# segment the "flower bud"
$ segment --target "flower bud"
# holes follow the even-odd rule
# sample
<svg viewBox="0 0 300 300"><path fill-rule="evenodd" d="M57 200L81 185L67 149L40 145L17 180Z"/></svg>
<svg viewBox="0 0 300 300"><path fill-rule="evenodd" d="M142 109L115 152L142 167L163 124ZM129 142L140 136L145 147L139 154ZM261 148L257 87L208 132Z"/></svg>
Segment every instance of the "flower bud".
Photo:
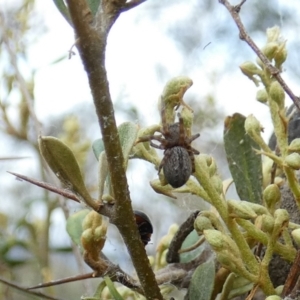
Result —
<svg viewBox="0 0 300 300"><path fill-rule="evenodd" d="M277 234L280 235L283 229L288 226L289 222L289 216L290 218L288 211L284 209L277 209L274 213L274 217L275 221L274 226L274 230L277 231Z"/></svg>
<svg viewBox="0 0 300 300"><path fill-rule="evenodd" d="M287 156L286 155L285 161L284 161L286 165L287 165L291 168L295 170L299 170L300 168L300 154L293 152L295 153L292 153Z"/></svg>
<svg viewBox="0 0 300 300"><path fill-rule="evenodd" d="M262 103L267 103L268 99L268 95L265 89L260 89L262 90L258 90L256 96L256 100Z"/></svg>
<svg viewBox="0 0 300 300"><path fill-rule="evenodd" d="M279 203L279 202L281 198L281 194L279 188L276 184L271 184L267 186L263 192L263 198L266 205L269 211L273 214L275 210L276 204Z"/></svg>
<svg viewBox="0 0 300 300"><path fill-rule="evenodd" d="M240 201L230 200L227 201L227 202L230 216L235 217L246 219L253 219L257 217L257 215L253 209L249 206L245 205L246 204Z"/></svg>
<svg viewBox="0 0 300 300"><path fill-rule="evenodd" d="M278 43L276 42L270 42L265 45L267 46L264 46L261 50L270 61L273 59L278 49Z"/></svg>
<svg viewBox="0 0 300 300"><path fill-rule="evenodd" d="M277 26L273 26L275 27L268 28L266 32L267 37L267 41L268 43L273 42L277 42L280 36L280 28Z"/></svg>
<svg viewBox="0 0 300 300"><path fill-rule="evenodd" d="M292 236L297 245L300 246L300 228L293 230L291 233Z"/></svg>
<svg viewBox="0 0 300 300"><path fill-rule="evenodd" d="M300 138L297 138L293 140L288 147L288 151L291 152L295 152L300 153Z"/></svg>
<svg viewBox="0 0 300 300"><path fill-rule="evenodd" d="M273 232L274 225L274 221L273 217L272 217L268 215L262 215L261 224L261 230L270 234Z"/></svg>
<svg viewBox="0 0 300 300"><path fill-rule="evenodd" d="M269 91L269 95L272 100L276 102L279 108L279 109L283 109L285 105L285 93L282 87L278 82L279 81L273 81L270 86Z"/></svg>
<svg viewBox="0 0 300 300"><path fill-rule="evenodd" d="M216 252L220 252L227 251L237 258L241 257L240 256L240 253L238 248L235 243L228 235L224 234L217 230L211 229L207 229L203 231L203 235L204 235L206 240L212 247Z"/></svg>
<svg viewBox="0 0 300 300"><path fill-rule="evenodd" d="M255 135L253 134L259 135L262 131L263 128L262 127L258 120L252 115L250 115L246 118L244 126L246 133L250 135L251 136Z"/></svg>
<svg viewBox="0 0 300 300"><path fill-rule="evenodd" d="M287 57L287 50L285 46L286 43L285 42L281 44L274 58L275 62L275 65L277 68L281 68L282 65L285 61Z"/></svg>
<svg viewBox="0 0 300 300"><path fill-rule="evenodd" d="M262 70L257 67L254 63L247 61L240 65L240 68L243 74L247 76L249 79L253 81L256 86L260 85L258 79L253 76L258 75L262 75Z"/></svg>
<svg viewBox="0 0 300 300"><path fill-rule="evenodd" d="M196 231L198 235L202 235L203 231L203 230L210 229L214 229L212 224L210 220L206 217L200 214L201 215L198 215L194 222L194 228Z"/></svg>

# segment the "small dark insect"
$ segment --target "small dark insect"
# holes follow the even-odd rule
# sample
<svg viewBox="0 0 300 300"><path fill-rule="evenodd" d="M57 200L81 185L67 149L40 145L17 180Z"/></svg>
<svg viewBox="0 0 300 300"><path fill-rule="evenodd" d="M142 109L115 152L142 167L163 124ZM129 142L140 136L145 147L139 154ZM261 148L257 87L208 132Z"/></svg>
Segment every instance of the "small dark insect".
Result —
<svg viewBox="0 0 300 300"><path fill-rule="evenodd" d="M151 239L151 236L153 232L153 228L150 220L146 214L140 211L136 210L134 210L135 218L141 238L141 239L145 246L146 246Z"/></svg>
<svg viewBox="0 0 300 300"><path fill-rule="evenodd" d="M180 187L186 183L190 176L195 170L194 154L199 154L199 151L191 147L191 142L200 136L200 133L187 137L184 126L183 119L179 112L178 114L179 122L170 125L166 123L164 109L162 112L162 132L163 137L155 135L149 136L141 137L138 142L150 141L150 145L155 148L164 150L164 156L159 167L158 174L162 168L163 169L166 180L172 187L176 188ZM160 145L153 143L152 140L160 141Z"/></svg>

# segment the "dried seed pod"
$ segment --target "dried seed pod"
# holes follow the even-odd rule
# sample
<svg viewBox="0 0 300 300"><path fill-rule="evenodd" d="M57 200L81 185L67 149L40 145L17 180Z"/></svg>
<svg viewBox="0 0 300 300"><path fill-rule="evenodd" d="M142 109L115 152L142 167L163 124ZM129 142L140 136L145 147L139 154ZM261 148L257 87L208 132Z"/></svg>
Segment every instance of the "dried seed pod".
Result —
<svg viewBox="0 0 300 300"><path fill-rule="evenodd" d="M135 218L139 233L140 233L141 239L145 246L146 246L151 239L152 234L153 232L153 228L150 220L146 214L140 211L136 210L134 210Z"/></svg>
<svg viewBox="0 0 300 300"><path fill-rule="evenodd" d="M165 158L163 166L164 175L167 181L172 187L176 188L180 187L186 183L192 173L192 168L193 170L191 159L189 154L187 150L182 147L176 146L165 151Z"/></svg>

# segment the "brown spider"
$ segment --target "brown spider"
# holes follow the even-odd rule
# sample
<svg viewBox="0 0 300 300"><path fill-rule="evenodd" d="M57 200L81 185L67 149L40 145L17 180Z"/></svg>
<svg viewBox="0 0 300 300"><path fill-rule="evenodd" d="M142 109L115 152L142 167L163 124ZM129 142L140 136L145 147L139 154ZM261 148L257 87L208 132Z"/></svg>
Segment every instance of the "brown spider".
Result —
<svg viewBox="0 0 300 300"><path fill-rule="evenodd" d="M141 137L138 142L150 141L150 145L155 148L164 150L164 156L159 166L158 173L163 169L165 178L170 185L175 188L180 187L186 183L190 176L195 170L194 154L199 154L199 151L191 147L191 142L200 136L200 133L187 137L184 126L183 119L179 112L178 115L179 121L170 125L166 123L164 109L162 112L162 136L158 136L156 135ZM153 143L152 140L160 141L160 145Z"/></svg>

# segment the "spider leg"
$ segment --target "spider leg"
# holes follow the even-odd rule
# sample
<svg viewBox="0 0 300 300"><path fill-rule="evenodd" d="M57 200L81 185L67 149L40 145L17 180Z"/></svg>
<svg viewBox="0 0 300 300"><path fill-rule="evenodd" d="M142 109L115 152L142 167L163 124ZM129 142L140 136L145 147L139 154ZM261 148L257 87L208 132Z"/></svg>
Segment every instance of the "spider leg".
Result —
<svg viewBox="0 0 300 300"><path fill-rule="evenodd" d="M163 143L159 145L156 144L151 141L150 140L150 145L155 148L158 149L162 150L166 149L164 148L164 144Z"/></svg>
<svg viewBox="0 0 300 300"><path fill-rule="evenodd" d="M192 169L192 173L196 172L195 171L195 158L192 152L189 152L190 160L191 158Z"/></svg>
<svg viewBox="0 0 300 300"><path fill-rule="evenodd" d="M185 139L186 139L185 136L185 130L184 126L183 119L180 113L178 113L179 123L179 136L178 141L180 146L184 146L186 144Z"/></svg>
<svg viewBox="0 0 300 300"><path fill-rule="evenodd" d="M200 133L196 133L198 134L193 135L188 139L188 143L190 143L196 139L200 136Z"/></svg>
<svg viewBox="0 0 300 300"><path fill-rule="evenodd" d="M158 174L159 174L163 166L169 157L170 155L170 151L168 151L168 148L164 153L163 159L162 159L158 169Z"/></svg>

